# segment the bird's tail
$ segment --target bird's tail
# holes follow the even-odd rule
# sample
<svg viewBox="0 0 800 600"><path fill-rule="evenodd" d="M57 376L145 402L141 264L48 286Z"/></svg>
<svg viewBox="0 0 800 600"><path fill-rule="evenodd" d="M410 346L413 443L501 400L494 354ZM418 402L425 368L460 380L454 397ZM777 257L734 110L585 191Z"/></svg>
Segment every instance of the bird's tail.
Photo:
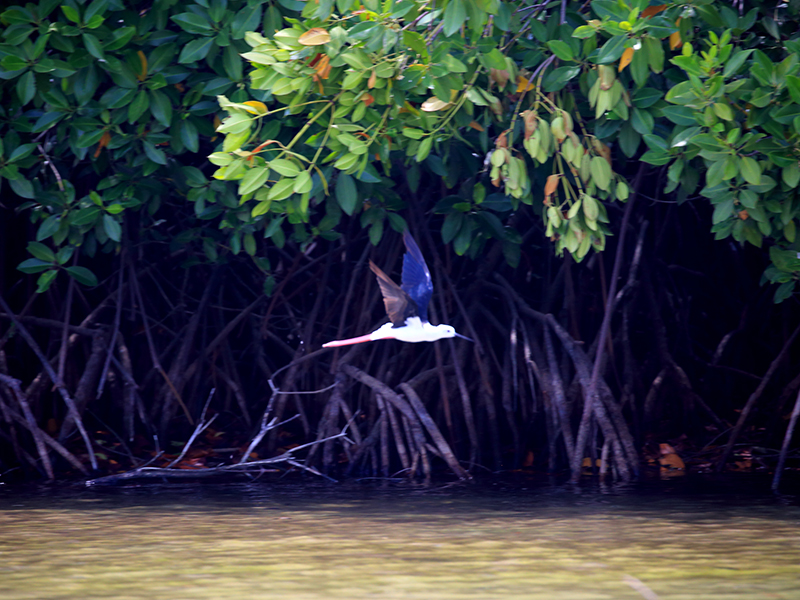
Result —
<svg viewBox="0 0 800 600"><path fill-rule="evenodd" d="M326 343L322 345L323 348L336 347L351 345L373 341L371 334L361 336L357 337L343 340L337 340Z"/></svg>

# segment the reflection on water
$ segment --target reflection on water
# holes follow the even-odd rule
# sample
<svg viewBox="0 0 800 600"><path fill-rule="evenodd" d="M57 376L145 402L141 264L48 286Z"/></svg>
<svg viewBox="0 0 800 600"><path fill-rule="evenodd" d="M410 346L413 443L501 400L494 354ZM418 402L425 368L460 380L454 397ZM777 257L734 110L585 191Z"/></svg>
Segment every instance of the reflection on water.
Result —
<svg viewBox="0 0 800 600"><path fill-rule="evenodd" d="M747 496L715 493L713 483L689 494L674 483L669 487L640 487L607 493L546 486L417 488L278 483L219 487L177 485L140 488L21 492L0 487L0 599L84 598L211 599L438 599L613 600L659 598L663 600L800 599L800 502L794 497L780 499L754 493Z"/></svg>

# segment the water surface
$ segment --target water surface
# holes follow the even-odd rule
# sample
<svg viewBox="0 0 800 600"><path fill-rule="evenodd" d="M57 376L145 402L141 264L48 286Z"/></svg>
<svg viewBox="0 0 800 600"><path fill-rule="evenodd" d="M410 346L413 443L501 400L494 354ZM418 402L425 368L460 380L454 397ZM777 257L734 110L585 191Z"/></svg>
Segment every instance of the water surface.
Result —
<svg viewBox="0 0 800 600"><path fill-rule="evenodd" d="M800 599L800 503L796 496L778 498L754 489L745 494L720 489L715 482L689 487L682 483L584 490L538 484L445 486L425 488L356 484L279 483L220 486L163 485L128 488L11 489L0 485L0 599L78 598L161 599L425 599L617 600L651 598L667 600Z"/></svg>

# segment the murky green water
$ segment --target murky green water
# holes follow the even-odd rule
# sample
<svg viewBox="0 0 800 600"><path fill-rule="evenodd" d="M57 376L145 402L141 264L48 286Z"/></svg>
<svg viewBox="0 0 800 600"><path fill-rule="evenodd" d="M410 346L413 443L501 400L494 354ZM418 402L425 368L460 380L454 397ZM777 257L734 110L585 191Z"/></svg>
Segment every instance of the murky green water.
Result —
<svg viewBox="0 0 800 600"><path fill-rule="evenodd" d="M132 489L104 489L21 492L0 487L0 597L4 599L106 598L187 599L467 599L584 600L659 598L663 600L800 599L800 502L796 496L777 498L764 494L718 494L713 483L688 491L677 484L612 491L576 491L551 486L473 486L421 489L356 485L286 485L282 483L222 487L163 486Z"/></svg>

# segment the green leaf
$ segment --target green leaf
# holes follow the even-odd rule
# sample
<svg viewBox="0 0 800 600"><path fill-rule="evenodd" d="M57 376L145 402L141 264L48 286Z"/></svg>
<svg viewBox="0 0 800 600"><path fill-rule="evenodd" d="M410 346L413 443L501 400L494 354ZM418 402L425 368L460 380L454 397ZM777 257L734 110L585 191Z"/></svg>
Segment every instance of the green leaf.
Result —
<svg viewBox="0 0 800 600"><path fill-rule="evenodd" d="M634 107L632 113L631 124L635 131L643 135L652 134L654 126L654 119L652 115L649 111L644 110Z"/></svg>
<svg viewBox="0 0 800 600"><path fill-rule="evenodd" d="M547 42L547 45L553 53L560 59L566 61L570 61L574 60L574 55L571 46L562 40L552 40Z"/></svg>
<svg viewBox="0 0 800 600"><path fill-rule="evenodd" d="M663 41L647 35L644 39L644 45L647 52L647 56L651 70L655 73L660 73L663 71L664 59Z"/></svg>
<svg viewBox="0 0 800 600"><path fill-rule="evenodd" d="M748 50L742 50L738 51L726 62L723 73L723 78L728 78L735 74L741 67L753 51L752 49Z"/></svg>
<svg viewBox="0 0 800 600"><path fill-rule="evenodd" d="M103 51L102 46L97 37L92 34L84 33L82 37L86 49L91 55L99 60L104 60L105 58Z"/></svg>
<svg viewBox="0 0 800 600"><path fill-rule="evenodd" d="M453 248L457 255L463 256L469 248L472 240L472 229L471 224L468 222L462 226L461 230L453 242Z"/></svg>
<svg viewBox="0 0 800 600"><path fill-rule="evenodd" d="M16 179L9 179L9 183L13 191L19 196L28 199L35 199L35 194L33 184L29 180L21 178Z"/></svg>
<svg viewBox="0 0 800 600"><path fill-rule="evenodd" d="M269 212L272 202L271 200L265 200L260 202L255 206L253 208L251 212L251 217L255 218Z"/></svg>
<svg viewBox="0 0 800 600"><path fill-rule="evenodd" d="M646 47L643 47L636 51L635 51L630 64L630 71L636 84L639 88L643 87L647 82L650 74L650 68L648 61L647 51Z"/></svg>
<svg viewBox="0 0 800 600"><path fill-rule="evenodd" d="M65 117L67 113L57 112L46 112L41 115L34 125L32 131L34 133L40 133L49 129L59 121Z"/></svg>
<svg viewBox="0 0 800 600"><path fill-rule="evenodd" d="M586 39L592 37L596 35L596 30L592 27L587 25L583 25L576 28L572 33L573 37L581 39Z"/></svg>
<svg viewBox="0 0 800 600"><path fill-rule="evenodd" d="M774 296L774 303L777 304L782 302L787 299L793 295L796 282L793 280L782 283L777 289Z"/></svg>
<svg viewBox="0 0 800 600"><path fill-rule="evenodd" d="M713 187L721 183L724 180L726 160L718 160L713 162L706 172L706 185L709 187Z"/></svg>
<svg viewBox="0 0 800 600"><path fill-rule="evenodd" d="M32 100L36 93L35 77L33 71L27 71L18 79L16 87L17 95L23 106Z"/></svg>
<svg viewBox="0 0 800 600"><path fill-rule="evenodd" d="M28 61L21 57L13 54L9 54L0 59L0 66L6 71L12 72L24 69L28 67Z"/></svg>
<svg viewBox="0 0 800 600"><path fill-rule="evenodd" d="M271 187L267 199L277 201L287 198L293 194L294 178L283 178Z"/></svg>
<svg viewBox="0 0 800 600"><path fill-rule="evenodd" d="M254 237L252 233L246 233L244 237L244 248L246 253L250 256L255 256L257 249L256 242Z"/></svg>
<svg viewBox="0 0 800 600"><path fill-rule="evenodd" d="M745 156L740 158L741 175L747 182L753 185L759 185L761 182L761 171L757 161L750 157Z"/></svg>
<svg viewBox="0 0 800 600"><path fill-rule="evenodd" d="M111 40L105 45L105 49L109 51L117 50L123 47L132 39L136 32L136 27L130 26L114 30Z"/></svg>
<svg viewBox="0 0 800 600"><path fill-rule="evenodd" d="M488 68L494 68L502 71L507 68L505 57L497 47L493 48L487 53L480 55L483 63Z"/></svg>
<svg viewBox="0 0 800 600"><path fill-rule="evenodd" d="M102 25L105 19L99 15L95 15L89 18L86 22L86 29L96 29Z"/></svg>
<svg viewBox="0 0 800 600"><path fill-rule="evenodd" d="M609 188L611 177L611 168L608 162L604 157L596 156L591 159L590 168L592 178L598 187L603 190L608 190Z"/></svg>
<svg viewBox="0 0 800 600"><path fill-rule="evenodd" d="M334 167L339 170L346 171L350 169L355 166L359 159L359 155L352 153L347 153L342 156L334 163Z"/></svg>
<svg viewBox="0 0 800 600"><path fill-rule="evenodd" d="M38 144L30 143L28 144L23 144L18 146L13 149L7 160L9 164L27 157L36 149L37 145Z"/></svg>
<svg viewBox="0 0 800 600"><path fill-rule="evenodd" d="M726 220L732 216L734 208L734 201L731 199L716 203L715 202L712 218L712 224L716 224Z"/></svg>
<svg viewBox="0 0 800 600"><path fill-rule="evenodd" d="M197 128L191 119L181 120L180 135L181 140L188 151L193 152L197 152L199 149L199 134Z"/></svg>
<svg viewBox="0 0 800 600"><path fill-rule="evenodd" d="M268 163L269 167L277 173L283 176L293 178L297 176L300 172L299 168L293 161L286 159L274 159Z"/></svg>
<svg viewBox="0 0 800 600"><path fill-rule="evenodd" d="M652 88L644 88L635 92L631 98L632 104L636 107L641 109L648 108L659 101L663 97L664 93Z"/></svg>
<svg viewBox="0 0 800 600"><path fill-rule="evenodd" d="M414 31L407 30L403 32L403 44L415 52L427 61L428 55L427 47L424 39L422 35Z"/></svg>
<svg viewBox="0 0 800 600"><path fill-rule="evenodd" d="M27 246L28 252L36 258L45 261L52 263L56 260L54 252L47 246L39 242L29 242Z"/></svg>
<svg viewBox="0 0 800 600"><path fill-rule="evenodd" d="M97 206L91 206L81 209L72 215L70 222L72 225L80 227L80 226L94 224L101 212L101 209Z"/></svg>
<svg viewBox="0 0 800 600"><path fill-rule="evenodd" d="M313 186L312 178L308 171L301 171L295 179L295 182L293 188L294 193L302 194L309 193Z"/></svg>
<svg viewBox="0 0 800 600"><path fill-rule="evenodd" d="M111 240L117 242L121 242L121 227L119 223L113 216L107 214L103 216L103 225L106 233Z"/></svg>
<svg viewBox="0 0 800 600"><path fill-rule="evenodd" d="M637 151L641 141L641 136L633 128L630 124L630 122L626 122L622 127L618 135L618 140L621 148L626 156L629 158L633 157Z"/></svg>
<svg viewBox="0 0 800 600"><path fill-rule="evenodd" d="M166 127L169 127L171 123L173 111L172 104L167 95L162 92L154 90L149 91L150 97L150 110L154 118L160 123Z"/></svg>
<svg viewBox="0 0 800 600"><path fill-rule="evenodd" d="M267 181L269 174L269 168L265 167L253 167L248 170L240 181L239 185L238 194L241 196L248 194L262 187Z"/></svg>
<svg viewBox="0 0 800 600"><path fill-rule="evenodd" d="M600 214L600 206L596 199L591 196L585 195L582 198L582 209L587 221L596 222Z"/></svg>
<svg viewBox="0 0 800 600"><path fill-rule="evenodd" d="M358 200L358 194L355 180L349 175L345 173L340 173L337 179L335 190L337 201L342 210L349 216L354 215Z"/></svg>
<svg viewBox="0 0 800 600"><path fill-rule="evenodd" d="M698 125L695 116L696 112L689 108L684 106L666 106L661 108L661 114L676 125L685 126L689 126Z"/></svg>
<svg viewBox="0 0 800 600"><path fill-rule="evenodd" d="M383 234L384 228L384 220L378 220L371 225L369 232L369 237L370 241L373 246L377 246L381 239Z"/></svg>
<svg viewBox="0 0 800 600"><path fill-rule="evenodd" d="M147 92L144 90L139 90L133 100L128 106L128 123L132 124L136 122L148 108L148 101Z"/></svg>
<svg viewBox="0 0 800 600"><path fill-rule="evenodd" d="M166 165L167 161L166 155L163 150L156 148L154 144L145 140L143 143L143 147L146 155L148 159L157 164Z"/></svg>
<svg viewBox="0 0 800 600"><path fill-rule="evenodd" d="M36 241L41 241L50 237L60 228L60 215L51 215L42 223L37 231L36 237Z"/></svg>
<svg viewBox="0 0 800 600"><path fill-rule="evenodd" d="M423 162L428 156L432 148L433 140L433 136L428 136L421 140L415 156L417 162Z"/></svg>
<svg viewBox="0 0 800 600"><path fill-rule="evenodd" d="M418 140L422 138L425 134L423 130L407 127L402 128L402 134L406 137L411 139Z"/></svg>
<svg viewBox="0 0 800 600"><path fill-rule="evenodd" d="M84 267L75 266L65 268L68 275L81 284L90 287L95 287L99 284L97 278L92 271Z"/></svg>
<svg viewBox="0 0 800 600"><path fill-rule="evenodd" d="M717 116L721 119L728 121L732 121L734 117L732 110L729 105L720 102L716 102L713 106L714 111Z"/></svg>
<svg viewBox="0 0 800 600"><path fill-rule="evenodd" d="M788 75L786 78L786 85L792 99L795 104L800 104L800 77L792 75Z"/></svg>
<svg viewBox="0 0 800 600"><path fill-rule="evenodd" d="M783 231L786 238L790 243L794 243L796 238L796 225L794 219L784 226Z"/></svg>
<svg viewBox="0 0 800 600"><path fill-rule="evenodd" d="M794 161L782 169L782 179L787 186L792 189L797 187L800 182L800 167L796 161Z"/></svg>
<svg viewBox="0 0 800 600"><path fill-rule="evenodd" d="M33 274L42 272L49 269L53 268L53 263L49 261L45 261L36 258L32 258L24 261L17 266L17 270L27 274Z"/></svg>
<svg viewBox="0 0 800 600"><path fill-rule="evenodd" d="M203 59L207 56L214 41L213 38L191 40L182 50L177 63L183 64L192 63Z"/></svg>
<svg viewBox="0 0 800 600"><path fill-rule="evenodd" d="M65 16L71 21L76 24L80 23L80 15L76 8L67 5L63 5L61 8Z"/></svg>
<svg viewBox="0 0 800 600"><path fill-rule="evenodd" d="M607 64L617 61L622 55L625 49L625 44L628 36L616 36L609 39L600 49L597 56L597 64Z"/></svg>
<svg viewBox="0 0 800 600"><path fill-rule="evenodd" d="M467 0L449 0L444 13L443 24L444 34L449 37L458 31L465 22L467 15L465 4Z"/></svg>
<svg viewBox="0 0 800 600"><path fill-rule="evenodd" d="M560 67L549 72L544 79L543 84L545 91L552 92L560 90L571 80L580 74L580 66L576 65Z"/></svg>
<svg viewBox="0 0 800 600"><path fill-rule="evenodd" d="M37 293L43 293L48 290L58 273L58 271L54 269L43 273L40 276L37 281Z"/></svg>
<svg viewBox="0 0 800 600"><path fill-rule="evenodd" d="M442 235L442 239L445 244L449 244L456 236L460 231L464 221L464 214L460 212L451 212L446 216L442 226L441 235Z"/></svg>
<svg viewBox="0 0 800 600"><path fill-rule="evenodd" d="M231 45L226 47L223 53L223 63L226 75L235 82L242 80L243 72L242 66L243 62L234 45Z"/></svg>
<svg viewBox="0 0 800 600"><path fill-rule="evenodd" d="M187 12L172 16L171 20L180 26L183 30L193 34L210 34L212 31L212 25L208 20L196 14Z"/></svg>

